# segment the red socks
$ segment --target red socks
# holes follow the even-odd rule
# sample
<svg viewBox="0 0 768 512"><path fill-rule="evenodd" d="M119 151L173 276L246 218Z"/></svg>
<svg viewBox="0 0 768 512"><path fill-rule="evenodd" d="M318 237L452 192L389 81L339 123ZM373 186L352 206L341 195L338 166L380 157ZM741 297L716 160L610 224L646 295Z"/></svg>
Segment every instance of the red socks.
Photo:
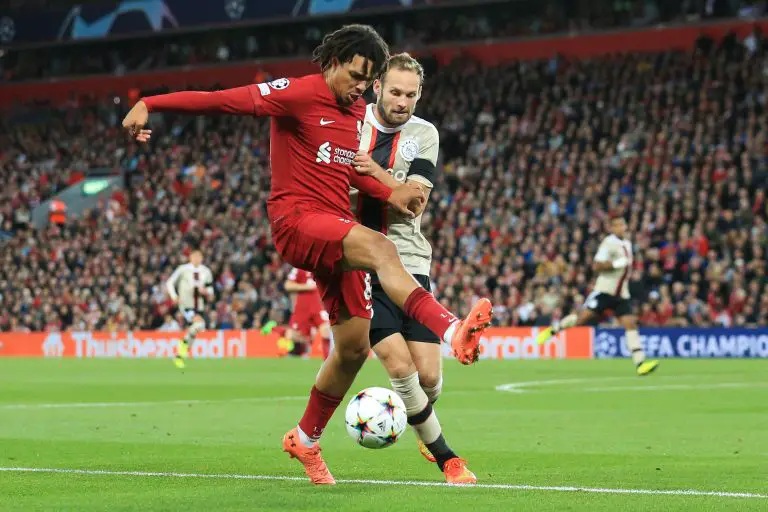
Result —
<svg viewBox="0 0 768 512"><path fill-rule="evenodd" d="M432 294L424 289L419 287L414 290L406 300L403 308L405 313L425 326L442 339L452 323L457 320L455 316L445 309L435 298Z"/></svg>
<svg viewBox="0 0 768 512"><path fill-rule="evenodd" d="M328 422L344 397L333 397L320 392L314 385L311 390L309 401L305 410L304 414L299 423L300 429L313 441L319 440Z"/></svg>

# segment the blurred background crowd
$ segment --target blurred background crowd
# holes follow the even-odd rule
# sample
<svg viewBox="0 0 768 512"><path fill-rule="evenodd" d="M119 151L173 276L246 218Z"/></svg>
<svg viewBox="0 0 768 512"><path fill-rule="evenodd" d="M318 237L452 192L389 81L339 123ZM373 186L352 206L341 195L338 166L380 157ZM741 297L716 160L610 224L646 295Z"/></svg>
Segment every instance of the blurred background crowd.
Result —
<svg viewBox="0 0 768 512"><path fill-rule="evenodd" d="M702 38L690 50L648 54L607 53L590 59L577 59L554 55L545 60L509 62L489 67L464 56L445 64L426 56L427 80L417 113L439 127L441 147L438 179L423 220L423 231L434 247L432 277L437 298L461 316L478 295L492 297L497 325L545 325L583 303L592 283L591 260L605 232L605 218L614 211L625 214L636 251L630 286L642 326L747 326L768 325L768 287L765 252L768 247L768 160L768 60L762 32L757 28L748 37ZM269 320L285 322L291 304L282 287L288 271L272 247L264 205L270 189L268 125L265 119L153 116L154 140L144 147L126 140L118 125L129 104L126 98L73 97L67 105L16 107L3 114L0 143L0 330L78 330L179 329L175 312L164 290L164 281L195 245L201 247L216 277L216 299L210 319L214 328L257 328ZM709 18L762 16L765 2L669 1L522 2L513 15L508 2L384 14L354 20L374 23L396 49L419 50L439 44L667 23L696 23ZM298 22L295 32L268 26L54 47L4 50L0 77L9 82L88 74L115 74L205 63L307 55L325 32L342 23L337 19ZM34 208L99 168L125 176L125 186L84 214L36 228L32 221Z"/></svg>

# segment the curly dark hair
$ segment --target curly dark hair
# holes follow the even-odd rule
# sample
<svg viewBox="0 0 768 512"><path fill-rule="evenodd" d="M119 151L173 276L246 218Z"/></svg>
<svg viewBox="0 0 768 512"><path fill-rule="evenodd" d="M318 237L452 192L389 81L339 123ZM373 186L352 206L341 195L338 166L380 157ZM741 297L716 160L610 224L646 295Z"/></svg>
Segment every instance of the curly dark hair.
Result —
<svg viewBox="0 0 768 512"><path fill-rule="evenodd" d="M355 55L359 55L372 63L373 78L378 77L384 69L389 59L389 52L387 44L374 28L368 25L350 24L326 35L320 45L314 49L312 61L319 63L323 72L331 66L334 57L341 63L347 63L352 61Z"/></svg>

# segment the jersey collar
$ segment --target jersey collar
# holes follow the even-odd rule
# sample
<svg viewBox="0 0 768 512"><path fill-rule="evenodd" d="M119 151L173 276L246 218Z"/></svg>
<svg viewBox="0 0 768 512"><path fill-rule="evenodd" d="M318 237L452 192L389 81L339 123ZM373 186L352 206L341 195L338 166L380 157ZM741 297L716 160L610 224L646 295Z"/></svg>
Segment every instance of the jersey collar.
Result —
<svg viewBox="0 0 768 512"><path fill-rule="evenodd" d="M372 124L377 130L383 133L395 133L401 131L406 124L403 124L393 128L383 126L376 118L373 109L375 104L368 104L366 108L366 120Z"/></svg>

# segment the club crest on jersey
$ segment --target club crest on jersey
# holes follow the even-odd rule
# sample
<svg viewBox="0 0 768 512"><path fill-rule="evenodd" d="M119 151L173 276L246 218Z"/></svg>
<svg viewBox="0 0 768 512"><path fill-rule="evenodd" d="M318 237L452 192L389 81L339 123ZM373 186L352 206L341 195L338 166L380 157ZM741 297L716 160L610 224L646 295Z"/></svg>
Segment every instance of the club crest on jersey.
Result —
<svg viewBox="0 0 768 512"><path fill-rule="evenodd" d="M408 162L412 162L417 156L419 152L419 146L418 142L414 139L406 139L400 143L399 151L403 159Z"/></svg>
<svg viewBox="0 0 768 512"><path fill-rule="evenodd" d="M280 78L267 83L272 88L276 90L281 90L286 89L289 85L290 84L290 80L286 78Z"/></svg>

